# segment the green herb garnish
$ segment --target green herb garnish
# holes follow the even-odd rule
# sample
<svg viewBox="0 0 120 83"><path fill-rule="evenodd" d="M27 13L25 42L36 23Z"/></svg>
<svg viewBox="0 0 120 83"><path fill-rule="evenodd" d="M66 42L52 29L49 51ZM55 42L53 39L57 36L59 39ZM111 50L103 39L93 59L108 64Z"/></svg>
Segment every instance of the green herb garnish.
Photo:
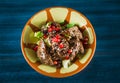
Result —
<svg viewBox="0 0 120 83"><path fill-rule="evenodd" d="M39 31L40 32L35 32L34 35L34 37L38 38L38 39L42 37L43 37L44 33L43 35L43 32Z"/></svg>
<svg viewBox="0 0 120 83"><path fill-rule="evenodd" d="M73 27L75 24L67 24L66 27L69 28Z"/></svg>

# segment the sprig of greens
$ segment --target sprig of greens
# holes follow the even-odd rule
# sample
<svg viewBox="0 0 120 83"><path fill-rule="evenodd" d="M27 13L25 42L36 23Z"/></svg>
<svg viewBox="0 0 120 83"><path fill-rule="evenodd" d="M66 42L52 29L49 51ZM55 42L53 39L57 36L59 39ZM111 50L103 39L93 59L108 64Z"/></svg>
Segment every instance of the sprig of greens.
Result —
<svg viewBox="0 0 120 83"><path fill-rule="evenodd" d="M72 28L75 24L67 24L66 27L68 28Z"/></svg>
<svg viewBox="0 0 120 83"><path fill-rule="evenodd" d="M39 31L34 33L34 37L38 38L38 39L42 37L43 37L44 33L43 35L43 32Z"/></svg>

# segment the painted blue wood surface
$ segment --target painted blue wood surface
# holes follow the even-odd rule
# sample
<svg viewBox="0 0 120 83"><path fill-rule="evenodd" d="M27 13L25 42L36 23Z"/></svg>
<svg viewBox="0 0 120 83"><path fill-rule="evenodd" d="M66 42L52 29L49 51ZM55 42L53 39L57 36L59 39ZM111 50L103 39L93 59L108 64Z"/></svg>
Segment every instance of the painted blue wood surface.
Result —
<svg viewBox="0 0 120 83"><path fill-rule="evenodd" d="M0 83L29 83L81 83L120 83L120 0L58 0L7 0L0 0ZM63 6L72 8L77 10L84 14L91 22L93 25L96 33L97 39L97 46L94 58L92 60L88 66L81 72L71 77L60 79L51 78L41 75L35 71L28 65L23 57L20 46L20 39L22 30L25 24L29 18L37 12L43 9L48 7L52 7L53 6Z"/></svg>

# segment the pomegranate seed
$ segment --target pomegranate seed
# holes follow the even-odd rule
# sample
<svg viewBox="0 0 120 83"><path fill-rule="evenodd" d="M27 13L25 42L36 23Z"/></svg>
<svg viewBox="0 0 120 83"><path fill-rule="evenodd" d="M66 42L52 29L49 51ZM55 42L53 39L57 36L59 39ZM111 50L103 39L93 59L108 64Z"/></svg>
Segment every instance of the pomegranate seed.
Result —
<svg viewBox="0 0 120 83"><path fill-rule="evenodd" d="M59 40L60 36L59 33L58 35L57 33L56 38L58 38Z"/></svg>
<svg viewBox="0 0 120 83"><path fill-rule="evenodd" d="M47 35L42 36L46 39L47 37Z"/></svg>
<svg viewBox="0 0 120 83"><path fill-rule="evenodd" d="M53 62L55 66L56 65L59 63L56 61Z"/></svg>
<svg viewBox="0 0 120 83"><path fill-rule="evenodd" d="M55 26L51 26L52 29L55 30Z"/></svg>
<svg viewBox="0 0 120 83"><path fill-rule="evenodd" d="M86 45L89 43L86 41L84 41L83 44Z"/></svg>
<svg viewBox="0 0 120 83"><path fill-rule="evenodd" d="M55 28L56 31L59 31L61 29L59 28Z"/></svg>
<svg viewBox="0 0 120 83"><path fill-rule="evenodd" d="M60 39L59 39L55 37L51 40L54 42L60 42Z"/></svg>
<svg viewBox="0 0 120 83"><path fill-rule="evenodd" d="M88 41L88 37L86 37L88 36L84 37L84 41Z"/></svg>
<svg viewBox="0 0 120 83"><path fill-rule="evenodd" d="M49 27L48 32L52 32L52 30L54 29L50 28Z"/></svg>
<svg viewBox="0 0 120 83"><path fill-rule="evenodd" d="M38 49L38 46L36 46L32 49L35 51L39 50Z"/></svg>
<svg viewBox="0 0 120 83"><path fill-rule="evenodd" d="M69 59L69 55L67 55L66 54L65 59Z"/></svg>
<svg viewBox="0 0 120 83"><path fill-rule="evenodd" d="M64 46L65 45L61 44L60 43L59 48L63 48Z"/></svg>
<svg viewBox="0 0 120 83"><path fill-rule="evenodd" d="M57 42L60 42L60 39L57 39Z"/></svg>
<svg viewBox="0 0 120 83"><path fill-rule="evenodd" d="M57 38L55 37L51 39L53 40L51 41L56 42L57 40Z"/></svg>
<svg viewBox="0 0 120 83"><path fill-rule="evenodd" d="M68 53L72 53L72 52L71 48L69 51L68 49Z"/></svg>

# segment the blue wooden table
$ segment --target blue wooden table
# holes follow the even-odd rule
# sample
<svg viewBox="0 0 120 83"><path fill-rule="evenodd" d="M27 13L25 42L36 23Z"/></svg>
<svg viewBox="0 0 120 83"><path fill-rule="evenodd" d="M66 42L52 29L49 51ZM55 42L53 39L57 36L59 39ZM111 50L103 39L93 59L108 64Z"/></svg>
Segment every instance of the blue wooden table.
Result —
<svg viewBox="0 0 120 83"><path fill-rule="evenodd" d="M120 30L120 0L58 0L8 0L0 0L0 83L44 83L74 83L120 83ZM71 77L60 79L46 77L38 73L31 68L27 63L23 57L21 50L20 43L20 41L22 30L25 24L30 17L40 10L41 10L48 7L52 7L55 6L63 6L72 8L77 10L84 14L91 22L93 25L96 33L97 39L97 46L94 58L92 60L88 66L81 72Z"/></svg>

